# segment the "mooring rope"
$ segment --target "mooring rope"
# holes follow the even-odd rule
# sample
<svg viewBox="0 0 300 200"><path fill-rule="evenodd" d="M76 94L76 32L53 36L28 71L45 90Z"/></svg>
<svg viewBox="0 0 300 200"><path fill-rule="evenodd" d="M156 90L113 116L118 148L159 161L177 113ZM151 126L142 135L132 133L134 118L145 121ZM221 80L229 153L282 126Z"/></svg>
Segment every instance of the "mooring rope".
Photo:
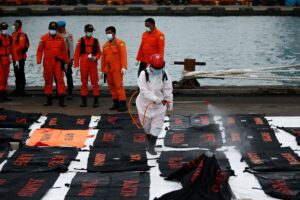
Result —
<svg viewBox="0 0 300 200"><path fill-rule="evenodd" d="M260 68L236 69L221 70L211 71L202 71L188 72L184 73L183 78L183 79L202 78L224 79L229 78L227 79L257 80L278 81L287 81L300 82L300 78L288 78L280 76L266 77L258 77L255 75L242 75L245 74L258 73L262 74L267 73L293 73L300 72L300 70L297 69L293 70L287 70L285 69L300 68L300 65L291 65L289 66L265 67Z"/></svg>

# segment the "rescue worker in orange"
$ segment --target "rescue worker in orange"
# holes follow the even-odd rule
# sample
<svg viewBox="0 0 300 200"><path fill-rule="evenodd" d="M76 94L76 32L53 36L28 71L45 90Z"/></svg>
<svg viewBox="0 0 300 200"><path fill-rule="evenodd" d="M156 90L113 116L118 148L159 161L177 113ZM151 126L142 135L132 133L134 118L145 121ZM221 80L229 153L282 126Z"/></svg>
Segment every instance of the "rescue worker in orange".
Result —
<svg viewBox="0 0 300 200"><path fill-rule="evenodd" d="M57 83L59 99L59 106L63 107L67 106L64 103L65 89L66 91L64 80L64 70L67 66L69 62L68 54L66 44L64 40L64 37L58 34L58 26L56 22L50 22L49 27L49 33L43 35L40 40L37 51L37 63L41 69L41 65L42 59L43 57L44 77L45 82L44 91L47 98L46 102L44 106L52 106L53 82L55 76Z"/></svg>
<svg viewBox="0 0 300 200"><path fill-rule="evenodd" d="M24 68L26 59L27 57L26 53L28 50L29 46L30 46L28 37L27 37L26 33L23 32L22 27L22 23L19 19L14 22L13 29L14 31L12 35L13 40L12 49L12 55L14 68L15 80L15 88L14 93L17 94L23 94L25 93L25 89L26 81Z"/></svg>
<svg viewBox="0 0 300 200"><path fill-rule="evenodd" d="M10 65L11 61L12 51L12 37L7 33L9 25L5 22L0 23L0 102L10 101L11 99L8 98L7 94L8 86L7 82L8 78Z"/></svg>
<svg viewBox="0 0 300 200"><path fill-rule="evenodd" d="M144 32L142 36L142 40L140 45L136 59L136 63L137 67L139 64L138 76L149 64L150 57L155 54L159 54L164 60L164 54L165 40L164 33L159 30L155 25L155 21L153 18L149 18L145 20L145 27L146 31Z"/></svg>
<svg viewBox="0 0 300 200"><path fill-rule="evenodd" d="M105 73L107 77L108 85L110 91L112 96L113 102L113 106L108 109L112 110L118 110L119 112L123 112L127 110L126 101L126 96L125 91L123 85L123 76L125 75L127 68L127 54L125 42L116 37L116 27L110 26L105 29L107 41L103 46L103 55L101 65L101 72Z"/></svg>
<svg viewBox="0 0 300 200"><path fill-rule="evenodd" d="M87 24L84 28L85 36L79 39L76 46L74 58L74 66L76 70L80 65L81 83L82 83L81 88L82 103L81 103L80 107L87 107L88 85L89 76L92 84L92 89L94 98L93 107L99 107L98 98L100 93L99 88L99 79L97 66L97 62L101 56L101 52L100 45L98 40L92 36L94 30L95 30L91 24Z"/></svg>

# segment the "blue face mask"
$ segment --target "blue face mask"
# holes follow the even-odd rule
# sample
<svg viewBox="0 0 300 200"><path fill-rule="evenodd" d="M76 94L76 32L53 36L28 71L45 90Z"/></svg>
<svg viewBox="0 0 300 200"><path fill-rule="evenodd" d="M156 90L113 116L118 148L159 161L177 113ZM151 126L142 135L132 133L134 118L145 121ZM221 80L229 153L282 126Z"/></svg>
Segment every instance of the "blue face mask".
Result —
<svg viewBox="0 0 300 200"><path fill-rule="evenodd" d="M3 35L7 34L7 30L1 30L1 32Z"/></svg>
<svg viewBox="0 0 300 200"><path fill-rule="evenodd" d="M57 31L55 30L49 30L50 35L54 36L55 35L57 34Z"/></svg>
<svg viewBox="0 0 300 200"><path fill-rule="evenodd" d="M93 34L93 32L87 32L86 35L87 37L91 37Z"/></svg>
<svg viewBox="0 0 300 200"><path fill-rule="evenodd" d="M163 69L155 69L151 67L151 70L155 76L158 76L163 74Z"/></svg>
<svg viewBox="0 0 300 200"><path fill-rule="evenodd" d="M111 34L106 34L107 41L108 39L109 41L113 40L113 35Z"/></svg>
<svg viewBox="0 0 300 200"><path fill-rule="evenodd" d="M145 30L147 31L145 32L151 32L151 28L146 26Z"/></svg>

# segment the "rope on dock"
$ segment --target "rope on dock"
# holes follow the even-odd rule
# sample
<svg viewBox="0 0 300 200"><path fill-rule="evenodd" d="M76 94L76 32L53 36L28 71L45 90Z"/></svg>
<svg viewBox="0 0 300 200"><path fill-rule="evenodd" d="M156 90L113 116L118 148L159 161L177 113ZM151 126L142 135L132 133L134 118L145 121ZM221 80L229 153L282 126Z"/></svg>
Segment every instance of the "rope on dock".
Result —
<svg viewBox="0 0 300 200"><path fill-rule="evenodd" d="M252 74L256 74L277 73L295 73L300 72L300 65L291 65L289 66L265 67L258 68L236 69L221 70L209 71L201 71L187 72L183 74L183 79L205 78L220 79L231 79L252 80L256 80L277 81L283 81L300 82L300 78L292 78L285 76L262 76L260 77L256 75L250 75ZM295 69L293 70L287 70L289 69Z"/></svg>

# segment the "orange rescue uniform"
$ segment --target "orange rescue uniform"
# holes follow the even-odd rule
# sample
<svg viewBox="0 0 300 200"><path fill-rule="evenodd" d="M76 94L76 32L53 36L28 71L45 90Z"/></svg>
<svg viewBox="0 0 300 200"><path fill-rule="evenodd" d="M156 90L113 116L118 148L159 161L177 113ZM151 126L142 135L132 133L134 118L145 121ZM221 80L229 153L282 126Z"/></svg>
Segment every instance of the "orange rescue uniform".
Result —
<svg viewBox="0 0 300 200"><path fill-rule="evenodd" d="M6 34L5 35L1 34L0 35L0 91L7 91L8 88L7 83L9 73L10 61L10 57L9 57L12 53L12 39L10 35Z"/></svg>
<svg viewBox="0 0 300 200"><path fill-rule="evenodd" d="M120 101L124 101L126 100L126 96L125 91L123 85L123 76L121 72L121 68L127 69L127 54L125 42L117 38L114 39L114 40L106 42L103 47L103 55L101 65L101 71L107 75L108 86L110 90L112 97L112 99L117 99Z"/></svg>
<svg viewBox="0 0 300 200"><path fill-rule="evenodd" d="M19 29L19 30L13 33L12 36L13 41L12 48L12 55L13 61L25 60L27 57L26 52L23 52L23 51L26 46L26 36L22 29Z"/></svg>
<svg viewBox="0 0 300 200"><path fill-rule="evenodd" d="M140 45L136 60L139 61L146 63L149 63L149 60L151 56L155 54L159 54L163 59L164 57L164 53L165 39L164 35L159 29L155 28L150 32L144 32L142 36L142 40Z"/></svg>
<svg viewBox="0 0 300 200"><path fill-rule="evenodd" d="M62 70L61 61L64 61L66 64L69 63L68 53L64 39L61 35L57 34L55 36L51 36L48 32L40 38L40 40L37 51L37 64L41 64L43 56L44 76L45 84L44 91L46 95L51 95L53 92L53 85L54 75L57 81L58 95L63 95L65 94L64 71Z"/></svg>
<svg viewBox="0 0 300 200"><path fill-rule="evenodd" d="M75 51L74 60L74 67L77 68L80 64L81 83L82 81L81 92L81 96L88 96L88 78L90 75L90 79L92 84L93 96L99 96L99 79L97 67L97 61L100 59L101 55L101 51L99 41L93 37L89 37L84 37L78 40ZM88 55L92 54L92 56L97 57L95 61L88 59ZM82 41L84 41L83 45Z"/></svg>

